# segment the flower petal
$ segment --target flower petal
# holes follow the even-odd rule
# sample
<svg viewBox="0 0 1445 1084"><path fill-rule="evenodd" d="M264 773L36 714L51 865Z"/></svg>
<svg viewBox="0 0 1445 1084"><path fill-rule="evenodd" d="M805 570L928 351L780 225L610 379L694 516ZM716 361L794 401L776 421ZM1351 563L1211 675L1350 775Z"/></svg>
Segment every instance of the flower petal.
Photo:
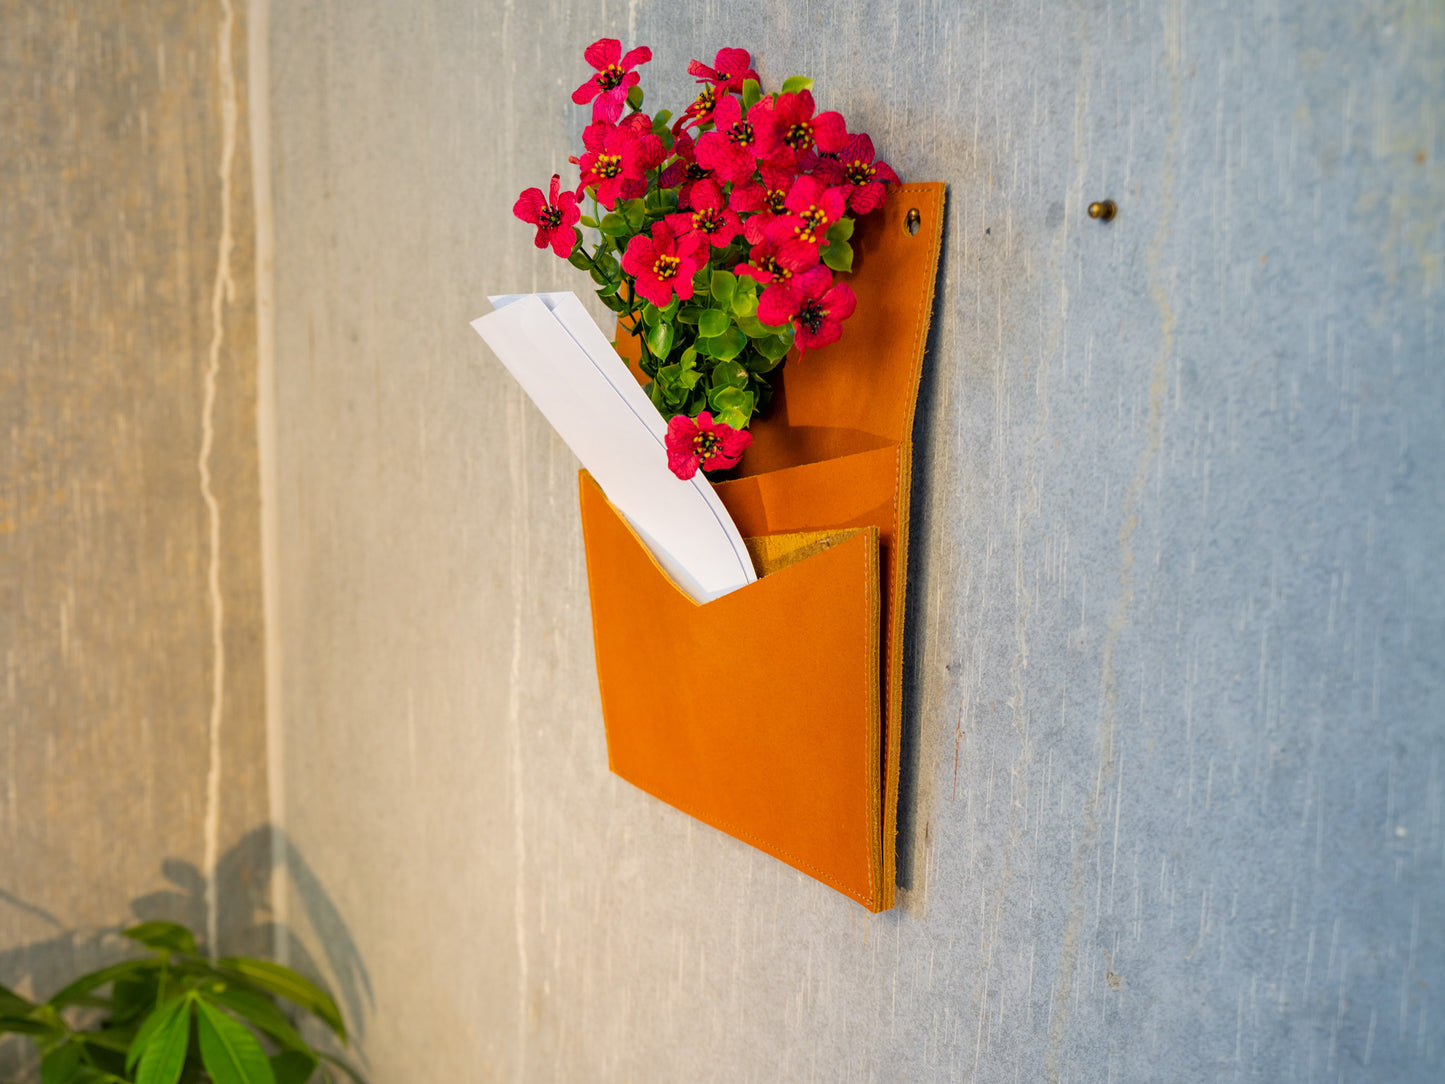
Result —
<svg viewBox="0 0 1445 1084"><path fill-rule="evenodd" d="M536 224L542 215L547 209L547 201L540 188L533 187L522 192L514 205L513 212L516 217L530 224Z"/></svg>
<svg viewBox="0 0 1445 1084"><path fill-rule="evenodd" d="M640 64L650 62L653 54L648 46L639 46L630 51L621 59L621 68L625 69L631 69Z"/></svg>
<svg viewBox="0 0 1445 1084"><path fill-rule="evenodd" d="M589 65L600 71L617 62L621 55L621 43L619 39L610 39L604 38L595 42L584 51L584 57Z"/></svg>

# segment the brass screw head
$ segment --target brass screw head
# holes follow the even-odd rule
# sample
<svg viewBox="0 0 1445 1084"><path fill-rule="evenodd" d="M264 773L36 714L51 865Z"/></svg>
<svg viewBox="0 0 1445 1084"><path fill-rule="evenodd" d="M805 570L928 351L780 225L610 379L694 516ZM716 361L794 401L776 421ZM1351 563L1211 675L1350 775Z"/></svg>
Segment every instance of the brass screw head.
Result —
<svg viewBox="0 0 1445 1084"><path fill-rule="evenodd" d="M1088 208L1088 215L1092 218L1106 222L1112 220L1117 210L1115 203L1111 199L1091 203Z"/></svg>

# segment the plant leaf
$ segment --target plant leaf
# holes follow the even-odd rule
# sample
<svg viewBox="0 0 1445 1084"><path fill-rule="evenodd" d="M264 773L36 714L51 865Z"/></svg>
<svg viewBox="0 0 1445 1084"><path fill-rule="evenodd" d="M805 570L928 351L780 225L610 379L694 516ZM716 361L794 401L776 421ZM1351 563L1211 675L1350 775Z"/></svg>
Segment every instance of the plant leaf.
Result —
<svg viewBox="0 0 1445 1084"><path fill-rule="evenodd" d="M794 93L806 90L811 90L814 81L811 78L803 76L791 76L784 81L780 93Z"/></svg>
<svg viewBox="0 0 1445 1084"><path fill-rule="evenodd" d="M175 1084L181 1074L190 1040L190 997L179 997L166 1004L143 1025L127 1056L127 1069L139 1059L139 1066L136 1078L137 1084Z"/></svg>
<svg viewBox="0 0 1445 1084"><path fill-rule="evenodd" d="M718 270L713 273L711 281L712 294L719 308L726 309L732 301L737 285L737 277L728 271Z"/></svg>
<svg viewBox="0 0 1445 1084"><path fill-rule="evenodd" d="M742 351L748 340L745 334L739 329L735 327L729 327L723 334L709 339L704 340L706 351L710 356L722 361L729 361L737 357Z"/></svg>
<svg viewBox="0 0 1445 1084"><path fill-rule="evenodd" d="M8 1016L0 1016L0 1035L7 1033L34 1035L45 1035L54 1033L58 1036L64 1033L64 1029L53 1027L41 1021L19 1016Z"/></svg>
<svg viewBox="0 0 1445 1084"><path fill-rule="evenodd" d="M850 242L840 240L829 244L823 256L823 264L836 271L846 273L852 271L853 251Z"/></svg>
<svg viewBox="0 0 1445 1084"><path fill-rule="evenodd" d="M276 1084L306 1084L314 1074L319 1064L316 1055L298 1050L287 1050L269 1059Z"/></svg>
<svg viewBox="0 0 1445 1084"><path fill-rule="evenodd" d="M850 239L854 231L854 219L844 216L832 224L826 234L826 240L830 242L841 240L845 241Z"/></svg>
<svg viewBox="0 0 1445 1084"><path fill-rule="evenodd" d="M602 218L598 228L604 236L617 237L627 234L631 231L625 218L615 213L609 213Z"/></svg>
<svg viewBox="0 0 1445 1084"><path fill-rule="evenodd" d="M121 962L80 977L50 998L46 1004L57 1010L78 1002L96 988L137 972L158 970L162 965L156 958L143 958Z"/></svg>
<svg viewBox="0 0 1445 1084"><path fill-rule="evenodd" d="M659 321L648 333L647 338L648 347L655 358L665 359L670 351L673 342L674 334L673 324Z"/></svg>
<svg viewBox="0 0 1445 1084"><path fill-rule="evenodd" d="M177 952L189 955L197 955L198 951L196 941L192 933L185 927L175 923L163 921L149 921L122 931L123 935L148 947L166 952Z"/></svg>
<svg viewBox="0 0 1445 1084"><path fill-rule="evenodd" d="M775 335L769 335L754 341L754 345L758 353L766 359L775 363L782 360L786 355L790 347L783 339Z"/></svg>
<svg viewBox="0 0 1445 1084"><path fill-rule="evenodd" d="M266 996L240 986L221 986L221 989L203 988L200 992L201 997L231 1010L271 1036L285 1047L306 1052L310 1047L277 1006Z"/></svg>
<svg viewBox="0 0 1445 1084"><path fill-rule="evenodd" d="M3 985L0 985L0 1015L11 1016L23 1016L29 1013L34 1007L33 1003Z"/></svg>
<svg viewBox="0 0 1445 1084"><path fill-rule="evenodd" d="M644 99L644 93L640 84L634 84L628 92L626 100L628 105L634 109L640 109Z"/></svg>
<svg viewBox="0 0 1445 1084"><path fill-rule="evenodd" d="M749 109L761 99L761 88L759 82L753 79L748 79L743 81L741 96L745 109Z"/></svg>
<svg viewBox="0 0 1445 1084"><path fill-rule="evenodd" d="M582 249L578 248L571 253L568 258L569 263L580 270L590 270L593 265L592 261Z"/></svg>
<svg viewBox="0 0 1445 1084"><path fill-rule="evenodd" d="M67 1042L46 1053L41 1060L41 1077L43 1084L68 1084L81 1067L81 1051L78 1044Z"/></svg>
<svg viewBox="0 0 1445 1084"><path fill-rule="evenodd" d="M727 313L719 309L708 309L701 314L698 321L698 334L703 337L711 338L723 334L727 329L730 323Z"/></svg>
<svg viewBox="0 0 1445 1084"><path fill-rule="evenodd" d="M313 983L289 968L266 961L249 958L232 957L219 960L219 966L232 972L264 990L284 998L316 1016L340 1038L346 1041L346 1029L338 1008L330 995Z"/></svg>
<svg viewBox="0 0 1445 1084"><path fill-rule="evenodd" d="M197 1001L198 1034L203 1063L214 1084L276 1084L270 1063L256 1038L246 1027L204 1000Z"/></svg>

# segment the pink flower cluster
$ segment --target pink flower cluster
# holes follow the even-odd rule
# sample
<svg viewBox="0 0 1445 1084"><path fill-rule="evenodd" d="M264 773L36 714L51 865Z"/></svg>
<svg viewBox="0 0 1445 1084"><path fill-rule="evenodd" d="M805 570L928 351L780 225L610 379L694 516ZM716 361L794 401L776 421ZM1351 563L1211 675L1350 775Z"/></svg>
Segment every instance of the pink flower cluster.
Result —
<svg viewBox="0 0 1445 1084"><path fill-rule="evenodd" d="M591 120L583 134L584 154L571 159L581 174L576 191L559 191L560 177L553 176L549 196L536 187L523 192L514 213L537 228L535 243L589 270L616 295L612 307L629 317L640 312L634 296L660 309L693 299L695 274L714 267L754 279L759 290L753 336L767 333L756 328L791 329L791 342L800 353L836 342L856 303L851 290L833 271L850 265L851 218L880 208L898 175L878 157L868 135L849 132L840 113L818 110L806 80L789 81L781 94L761 94L750 53L733 47L720 50L710 65L693 59L688 70L702 87L696 98L670 125L643 112L632 90L641 80L636 68L652 59L644 46L624 53L618 39L601 39L584 52L595 73L572 94L573 102L591 105ZM668 433L669 461L680 477L733 465L751 438L702 412L694 418L673 417ZM577 229L584 192L609 212L598 255L587 255ZM619 268L630 291L617 294Z"/></svg>

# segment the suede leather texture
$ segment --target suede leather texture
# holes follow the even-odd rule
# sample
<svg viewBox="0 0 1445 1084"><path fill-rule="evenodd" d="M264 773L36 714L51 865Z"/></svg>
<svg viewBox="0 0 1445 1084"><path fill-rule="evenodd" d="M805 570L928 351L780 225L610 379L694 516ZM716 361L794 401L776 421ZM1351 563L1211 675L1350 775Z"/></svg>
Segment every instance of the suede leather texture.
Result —
<svg viewBox="0 0 1445 1084"><path fill-rule="evenodd" d="M716 487L745 538L863 529L836 539L783 539L753 552L784 553L804 547L809 554L725 597L698 607L673 584L584 471L579 484L599 680L611 770L654 796L790 864L877 912L893 906L912 427L942 233L943 184L897 186L882 212L861 220L853 237L855 310L837 344L787 360L769 415L753 424L754 441L733 476ZM635 339L620 329L618 346L636 370ZM918 211L918 230L907 229L912 210Z"/></svg>

